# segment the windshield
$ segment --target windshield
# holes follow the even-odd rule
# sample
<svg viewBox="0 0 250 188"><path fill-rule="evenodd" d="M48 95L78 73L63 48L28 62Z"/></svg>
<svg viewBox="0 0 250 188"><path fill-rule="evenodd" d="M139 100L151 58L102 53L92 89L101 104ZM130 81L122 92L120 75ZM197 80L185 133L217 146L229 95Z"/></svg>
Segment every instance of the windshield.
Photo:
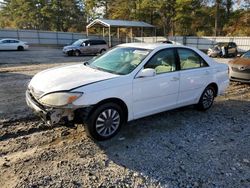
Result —
<svg viewBox="0 0 250 188"><path fill-rule="evenodd" d="M85 40L80 39L76 41L71 44L75 46L80 46Z"/></svg>
<svg viewBox="0 0 250 188"><path fill-rule="evenodd" d="M250 59L250 51L246 52L246 53L242 55L242 58L245 58Z"/></svg>
<svg viewBox="0 0 250 188"><path fill-rule="evenodd" d="M147 49L143 49L128 47L117 47L109 51L96 59L93 59L89 66L93 68L97 69L116 74L124 75L128 74L134 70L142 61L149 53L151 51Z"/></svg>

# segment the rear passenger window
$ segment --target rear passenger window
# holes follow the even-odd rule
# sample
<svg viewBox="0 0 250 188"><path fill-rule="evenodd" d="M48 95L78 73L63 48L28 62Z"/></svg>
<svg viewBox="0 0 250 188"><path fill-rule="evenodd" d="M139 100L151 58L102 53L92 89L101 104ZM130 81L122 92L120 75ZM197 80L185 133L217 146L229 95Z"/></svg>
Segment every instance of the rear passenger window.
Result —
<svg viewBox="0 0 250 188"><path fill-rule="evenodd" d="M90 45L97 45L96 41L94 40L89 41L90 43Z"/></svg>
<svg viewBox="0 0 250 188"><path fill-rule="evenodd" d="M102 45L107 43L103 40L93 40L92 42L91 40L91 45Z"/></svg>
<svg viewBox="0 0 250 188"><path fill-rule="evenodd" d="M19 43L19 41L14 40L10 40L10 43Z"/></svg>
<svg viewBox="0 0 250 188"><path fill-rule="evenodd" d="M191 50L185 49L177 49L180 60L180 66L181 70L192 69L194 68L207 67L208 65L198 54Z"/></svg>
<svg viewBox="0 0 250 188"><path fill-rule="evenodd" d="M101 39L100 44L104 45L107 44L106 41L102 40Z"/></svg>

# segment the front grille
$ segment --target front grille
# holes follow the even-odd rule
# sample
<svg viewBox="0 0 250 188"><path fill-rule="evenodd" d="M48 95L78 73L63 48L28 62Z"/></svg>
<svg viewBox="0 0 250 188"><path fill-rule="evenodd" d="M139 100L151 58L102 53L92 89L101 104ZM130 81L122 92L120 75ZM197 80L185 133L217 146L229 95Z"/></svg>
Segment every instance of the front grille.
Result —
<svg viewBox="0 0 250 188"><path fill-rule="evenodd" d="M242 73L250 73L250 68L248 67L243 70L241 70L237 67L232 67L232 71Z"/></svg>

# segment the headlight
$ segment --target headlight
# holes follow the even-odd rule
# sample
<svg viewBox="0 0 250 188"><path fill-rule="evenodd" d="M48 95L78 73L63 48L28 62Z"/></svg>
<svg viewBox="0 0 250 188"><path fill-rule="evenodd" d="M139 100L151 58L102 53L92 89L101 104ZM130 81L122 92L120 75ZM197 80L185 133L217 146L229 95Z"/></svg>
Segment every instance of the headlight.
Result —
<svg viewBox="0 0 250 188"><path fill-rule="evenodd" d="M48 94L39 99L40 102L45 105L52 106L63 106L69 104L70 104L77 99L83 94L79 92L71 92L73 93L67 92L57 92L55 93Z"/></svg>

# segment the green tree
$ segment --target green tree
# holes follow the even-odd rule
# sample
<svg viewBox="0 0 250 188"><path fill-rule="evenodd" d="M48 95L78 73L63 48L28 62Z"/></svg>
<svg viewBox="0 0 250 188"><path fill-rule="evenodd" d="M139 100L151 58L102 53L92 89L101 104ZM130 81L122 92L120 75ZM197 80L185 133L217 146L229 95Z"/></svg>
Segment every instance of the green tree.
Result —
<svg viewBox="0 0 250 188"><path fill-rule="evenodd" d="M5 0L4 2L5 4L0 12L1 17L0 20L0 27L12 27L22 29L36 29L64 31L82 31L86 23L86 19L84 10L81 1L75 0L14 0Z"/></svg>
<svg viewBox="0 0 250 188"><path fill-rule="evenodd" d="M249 35L249 21L250 17L249 12L250 4L249 0L3 0L0 9L0 27L7 28L34 29L58 31L83 31L87 23L97 18L118 19L144 21L156 26L159 35L214 35ZM125 36L128 31L124 30Z"/></svg>

